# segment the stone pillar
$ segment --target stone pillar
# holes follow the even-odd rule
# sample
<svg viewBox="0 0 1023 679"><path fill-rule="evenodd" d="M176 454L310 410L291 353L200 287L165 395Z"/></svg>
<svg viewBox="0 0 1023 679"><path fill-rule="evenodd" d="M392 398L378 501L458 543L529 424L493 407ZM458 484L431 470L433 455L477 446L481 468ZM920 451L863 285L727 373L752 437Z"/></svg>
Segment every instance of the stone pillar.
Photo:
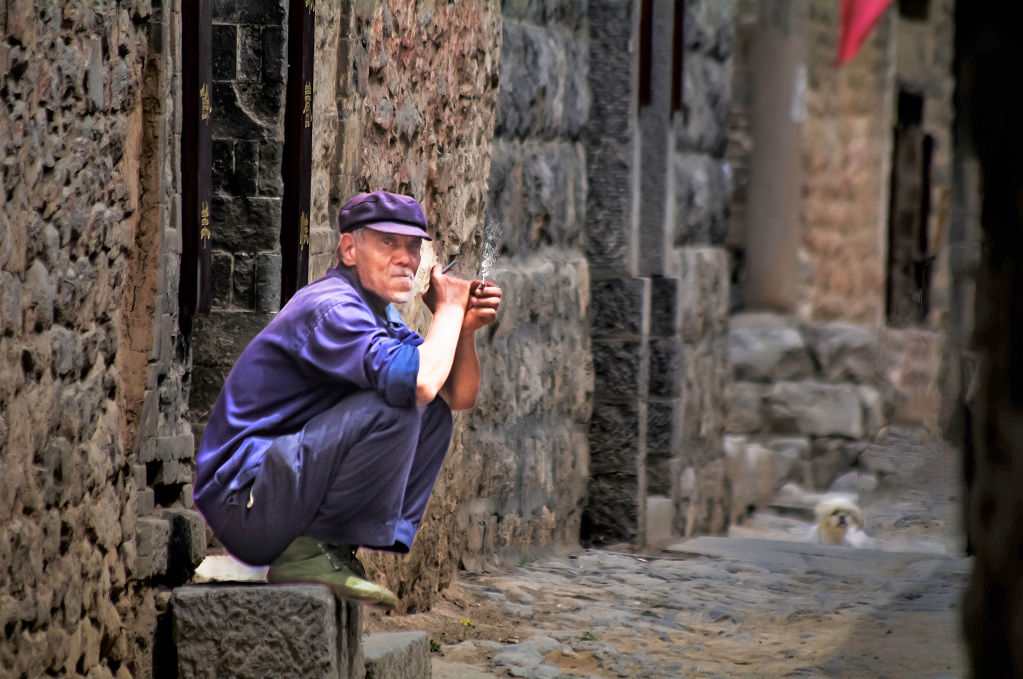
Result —
<svg viewBox="0 0 1023 679"><path fill-rule="evenodd" d="M744 299L748 308L793 311L797 301L797 254L800 242L802 195L802 124L806 116L807 71L804 18L805 4L800 0L764 0L761 6L760 24L755 43L754 74L753 137L757 148L750 161L746 232L746 256L747 276Z"/></svg>
<svg viewBox="0 0 1023 679"><path fill-rule="evenodd" d="M650 283L649 279L634 278L639 272L642 150L641 145L638 103L640 19L641 1L599 0L588 3L591 35L589 83L593 96L587 143L587 255L591 269L591 331L595 387L589 434L591 458L589 492L582 528L584 540L632 540L642 534L643 499L645 495L645 445ZM663 209L646 215L654 232L658 219L663 225Z"/></svg>
<svg viewBox="0 0 1023 679"><path fill-rule="evenodd" d="M650 367L649 340L650 278L621 278L596 281L591 284L591 325L595 383L593 414L590 423L590 481L588 502L583 531L584 537L593 540L631 540L643 535L643 515L646 492L646 453L648 376Z"/></svg>

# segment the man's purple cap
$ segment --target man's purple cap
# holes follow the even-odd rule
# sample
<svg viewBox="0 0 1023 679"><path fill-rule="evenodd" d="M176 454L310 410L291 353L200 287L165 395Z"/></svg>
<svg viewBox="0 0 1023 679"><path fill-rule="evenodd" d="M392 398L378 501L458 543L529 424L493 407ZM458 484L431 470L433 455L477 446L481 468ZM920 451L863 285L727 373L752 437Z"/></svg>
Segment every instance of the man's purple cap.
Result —
<svg viewBox="0 0 1023 679"><path fill-rule="evenodd" d="M359 195L344 204L338 212L338 225L340 234L361 227L366 227L382 232L413 236L431 240L426 231L427 224L424 212L416 200L410 197L382 191L377 191Z"/></svg>

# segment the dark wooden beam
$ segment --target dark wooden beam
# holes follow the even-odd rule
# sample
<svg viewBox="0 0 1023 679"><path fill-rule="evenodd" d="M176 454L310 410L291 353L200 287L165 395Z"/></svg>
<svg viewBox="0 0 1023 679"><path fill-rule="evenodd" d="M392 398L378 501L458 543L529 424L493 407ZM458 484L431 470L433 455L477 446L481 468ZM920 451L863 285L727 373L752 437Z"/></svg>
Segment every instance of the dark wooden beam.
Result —
<svg viewBox="0 0 1023 679"><path fill-rule="evenodd" d="M288 61L283 172L284 186L281 237L282 270L281 279L281 303L282 307L308 281L311 175L313 76L315 9L313 0L291 0L289 8Z"/></svg>
<svg viewBox="0 0 1023 679"><path fill-rule="evenodd" d="M647 106L651 103L652 95L653 21L653 0L642 0L641 6L639 60L639 88L638 97L640 107Z"/></svg>
<svg viewBox="0 0 1023 679"><path fill-rule="evenodd" d="M685 0L675 0L674 5L673 28L671 109L673 113L682 109L683 103L684 79L684 49L685 45L684 28Z"/></svg>
<svg viewBox="0 0 1023 679"><path fill-rule="evenodd" d="M182 317L209 312L212 298L210 208L212 192L212 39L211 0L189 0L182 3L182 123L181 148L182 218L181 228L182 248L180 265L179 308Z"/></svg>

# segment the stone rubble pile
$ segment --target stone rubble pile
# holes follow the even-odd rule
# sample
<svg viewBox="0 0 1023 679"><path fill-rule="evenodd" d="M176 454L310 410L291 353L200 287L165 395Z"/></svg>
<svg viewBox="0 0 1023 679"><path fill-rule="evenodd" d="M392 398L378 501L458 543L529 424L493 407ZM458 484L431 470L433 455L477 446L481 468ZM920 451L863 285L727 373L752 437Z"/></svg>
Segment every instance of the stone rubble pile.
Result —
<svg viewBox="0 0 1023 679"><path fill-rule="evenodd" d="M725 448L733 486L732 523L740 522L749 507L769 503L779 489L791 482L812 490L827 490L837 478L852 470L862 454L891 420L892 397L877 367L878 349L876 333L865 327L839 322L806 325L793 319L765 313L747 313L733 316L727 345L734 372L726 424Z"/></svg>

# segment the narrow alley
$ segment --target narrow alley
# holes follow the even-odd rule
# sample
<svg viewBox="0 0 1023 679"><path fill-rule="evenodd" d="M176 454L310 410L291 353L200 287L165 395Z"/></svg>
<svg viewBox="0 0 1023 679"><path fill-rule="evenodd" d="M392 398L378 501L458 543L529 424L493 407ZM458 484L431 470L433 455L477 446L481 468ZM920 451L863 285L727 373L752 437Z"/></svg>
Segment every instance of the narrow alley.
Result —
<svg viewBox="0 0 1023 679"><path fill-rule="evenodd" d="M877 550L806 543L809 522L787 516L758 513L726 538L702 538L640 554L624 549L591 549L563 558L551 558L481 575L463 575L441 595L430 613L396 617L367 614L364 625L370 631L426 629L432 641L434 678L465 679L508 676L541 679L564 677L855 677L929 678L966 676L966 653L959 629L959 606L970 562L963 558L958 515L957 457L947 444L922 442L909 430L894 432L863 455L879 473L860 475L861 487L877 486L860 493L868 534L877 540Z"/></svg>

